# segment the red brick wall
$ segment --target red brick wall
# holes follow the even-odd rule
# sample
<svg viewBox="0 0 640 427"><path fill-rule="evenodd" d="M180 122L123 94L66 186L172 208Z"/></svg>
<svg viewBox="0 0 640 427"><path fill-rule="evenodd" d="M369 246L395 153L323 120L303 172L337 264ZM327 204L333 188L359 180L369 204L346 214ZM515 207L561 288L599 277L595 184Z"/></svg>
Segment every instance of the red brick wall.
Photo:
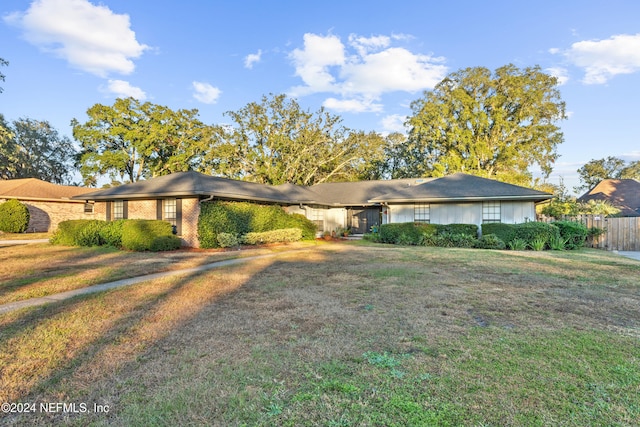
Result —
<svg viewBox="0 0 640 427"><path fill-rule="evenodd" d="M31 201L21 200L21 202L27 206L30 214L30 220L27 232L52 232L56 230L59 223L66 220L79 219L94 219L99 218L93 214L84 214L84 202L78 202L62 201L58 202L52 201ZM5 202L3 198L0 202Z"/></svg>
<svg viewBox="0 0 640 427"><path fill-rule="evenodd" d="M182 228L181 237L183 246L194 247L199 247L199 243L197 233L197 224L200 212L200 204L198 198L184 198L182 201ZM151 200L127 200L127 219L157 219L157 202L156 198ZM95 207L95 211L96 219L106 219L106 202L96 202Z"/></svg>

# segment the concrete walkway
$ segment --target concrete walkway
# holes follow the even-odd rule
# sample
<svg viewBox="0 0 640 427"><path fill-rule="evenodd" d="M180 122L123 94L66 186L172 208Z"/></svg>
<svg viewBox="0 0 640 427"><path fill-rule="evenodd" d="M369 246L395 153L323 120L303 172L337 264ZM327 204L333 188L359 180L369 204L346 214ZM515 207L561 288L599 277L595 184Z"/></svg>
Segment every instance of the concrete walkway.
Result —
<svg viewBox="0 0 640 427"><path fill-rule="evenodd" d="M44 243L48 243L50 241L47 239L32 239L30 240L26 239L24 240L0 240L0 246L8 246L26 244Z"/></svg>
<svg viewBox="0 0 640 427"><path fill-rule="evenodd" d="M0 305L0 315L9 312L28 307L38 306L71 298L77 296L95 293L157 279L174 276L198 273L226 266L239 264L250 261L261 259L274 257L286 253L297 251L303 251L307 249L295 249L290 251L226 260L186 269L168 271L130 278L87 287L42 297L8 303Z"/></svg>

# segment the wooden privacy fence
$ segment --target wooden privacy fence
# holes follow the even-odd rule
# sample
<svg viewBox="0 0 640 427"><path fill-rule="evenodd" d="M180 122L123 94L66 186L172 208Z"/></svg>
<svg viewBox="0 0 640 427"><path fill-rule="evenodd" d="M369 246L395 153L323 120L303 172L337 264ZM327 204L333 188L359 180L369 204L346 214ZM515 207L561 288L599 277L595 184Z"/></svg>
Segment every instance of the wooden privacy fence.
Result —
<svg viewBox="0 0 640 427"><path fill-rule="evenodd" d="M576 217L566 218L565 219L583 223L587 228L596 227L604 230L603 234L591 240L589 243L591 247L608 250L629 251L640 251L640 217L607 217L599 215L581 215ZM546 217L539 220L546 222L550 222L555 221Z"/></svg>

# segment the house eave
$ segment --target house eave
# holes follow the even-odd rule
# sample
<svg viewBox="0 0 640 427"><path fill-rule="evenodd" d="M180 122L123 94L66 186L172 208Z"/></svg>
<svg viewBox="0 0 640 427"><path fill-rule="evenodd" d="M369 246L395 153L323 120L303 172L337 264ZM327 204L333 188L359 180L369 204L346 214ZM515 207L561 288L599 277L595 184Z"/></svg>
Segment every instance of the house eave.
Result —
<svg viewBox="0 0 640 427"><path fill-rule="evenodd" d="M475 202L492 200L495 201L529 201L538 202L550 199L554 196L551 195L547 196L484 196L462 197L431 197L395 198L391 198L383 200L377 199L369 200L370 203L383 203L387 204L392 203L423 203L427 202L432 203L468 202Z"/></svg>

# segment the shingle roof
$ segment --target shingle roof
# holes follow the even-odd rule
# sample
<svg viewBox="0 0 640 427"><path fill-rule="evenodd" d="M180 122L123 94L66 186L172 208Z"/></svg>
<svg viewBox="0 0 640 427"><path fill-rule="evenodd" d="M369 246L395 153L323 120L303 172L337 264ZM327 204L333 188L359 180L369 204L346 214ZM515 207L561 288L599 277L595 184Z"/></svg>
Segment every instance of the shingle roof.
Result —
<svg viewBox="0 0 640 427"><path fill-rule="evenodd" d="M26 200L69 201L72 197L93 191L93 189L74 186L67 186L49 183L35 178L23 178L25 179L0 180L0 198Z"/></svg>
<svg viewBox="0 0 640 427"><path fill-rule="evenodd" d="M372 198L371 202L420 202L492 200L527 200L540 201L549 199L553 196L548 193L498 181L462 173L456 173L441 178L433 179L421 184L407 187Z"/></svg>
<svg viewBox="0 0 640 427"><path fill-rule="evenodd" d="M582 203L592 200L605 200L621 210L620 215L627 216L640 216L640 182L633 179L605 179L598 184L592 189L577 199Z"/></svg>
<svg viewBox="0 0 640 427"><path fill-rule="evenodd" d="M105 200L168 197L195 196L214 196L218 198L238 200L251 200L275 203L290 203L311 202L314 194L305 192L304 188L298 187L294 196L303 197L303 201L293 200L290 194L291 189L287 187L279 188L274 186L210 176L193 171L175 173L129 184L96 191L77 197L96 201Z"/></svg>
<svg viewBox="0 0 640 427"><path fill-rule="evenodd" d="M320 196L320 200L329 205L347 206L368 205L375 204L371 200L388 193L395 193L435 179L433 178L410 178L408 179L378 180L351 182L341 182L316 184L310 188Z"/></svg>
<svg viewBox="0 0 640 427"><path fill-rule="evenodd" d="M234 200L248 200L287 204L315 204L329 206L363 206L389 202L444 201L491 199L544 200L551 198L552 194L465 174L456 174L441 178L421 178L331 183L323 183L308 187L289 184L274 186L209 176L193 171L172 174L121 186L95 191L74 198L101 201L102 200L194 196L213 197Z"/></svg>

